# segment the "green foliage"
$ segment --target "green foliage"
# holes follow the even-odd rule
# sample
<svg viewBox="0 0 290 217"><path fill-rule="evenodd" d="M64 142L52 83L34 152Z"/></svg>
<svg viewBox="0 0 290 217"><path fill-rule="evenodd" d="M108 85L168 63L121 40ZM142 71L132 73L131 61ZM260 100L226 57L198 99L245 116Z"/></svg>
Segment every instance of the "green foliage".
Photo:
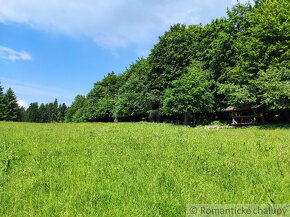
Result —
<svg viewBox="0 0 290 217"><path fill-rule="evenodd" d="M44 105L43 102L39 107L38 111L39 113L39 121L36 122L46 123L49 122L48 111L48 105Z"/></svg>
<svg viewBox="0 0 290 217"><path fill-rule="evenodd" d="M229 83L225 84L219 84L219 94L223 94L225 97L225 103L228 105L238 106L245 105L251 105L255 103L256 101L256 96L253 91L253 87L249 85L236 85L232 83Z"/></svg>
<svg viewBox="0 0 290 217"><path fill-rule="evenodd" d="M41 105L38 112L33 108L28 110L25 114L27 121L52 122L110 121L131 121L146 120L158 122L173 116L178 119L184 116L185 123L188 115L203 119L210 117L218 117L220 112L230 105L258 107L264 110L273 111L278 115L285 114L289 108L289 93L290 33L290 7L289 0L255 0L255 4L237 4L227 11L227 17L216 19L206 25L187 25L178 24L171 26L169 30L162 35L154 46L147 59L143 58L138 60L121 74L110 73L101 80L95 83L93 89L85 96L78 96L68 109L57 102ZM3 89L0 85L0 120L7 120L7 104L3 93Z"/></svg>
<svg viewBox="0 0 290 217"><path fill-rule="evenodd" d="M260 71L258 74L258 79L254 81L254 86L256 86L258 98L259 96L260 105L265 106L269 110L290 110L290 70L285 68L279 69L275 68L271 68L266 71Z"/></svg>
<svg viewBox="0 0 290 217"><path fill-rule="evenodd" d="M83 112L84 106L86 99L85 97L81 95L77 95L75 98L74 102L72 104L67 110L66 114L65 115L65 121L68 122L78 122L83 121Z"/></svg>
<svg viewBox="0 0 290 217"><path fill-rule="evenodd" d="M6 118L6 107L5 96L3 92L3 88L4 89L1 85L1 82L0 84L0 121L3 120L7 119Z"/></svg>
<svg viewBox="0 0 290 217"><path fill-rule="evenodd" d="M12 89L11 88L7 89L6 93L4 95L3 90L4 89L1 85L1 82L0 85L0 122L1 120L10 121L21 121L23 117L22 111L20 108L17 103L17 99Z"/></svg>
<svg viewBox="0 0 290 217"><path fill-rule="evenodd" d="M149 104L149 116L156 116L156 121L159 121L162 110L162 101L164 101L164 95L167 88L171 88L174 80L176 80L186 72L186 67L189 66L193 59L199 58L200 54L200 46L202 26L198 25L192 25L187 28L185 25L178 24L171 26L169 31L164 34L163 36L159 37L159 41L154 47L151 51L151 53L148 58L149 63L151 68L148 75L148 85L150 94L148 94Z"/></svg>
<svg viewBox="0 0 290 217"><path fill-rule="evenodd" d="M87 96L86 102L83 109L83 114L84 112L83 118L88 121L108 121L113 120L114 112L114 108L118 91L122 84L122 76L118 76L113 72L107 75L102 81L96 83L92 89Z"/></svg>
<svg viewBox="0 0 290 217"><path fill-rule="evenodd" d="M24 122L26 121L26 111L24 107L20 107L19 110L19 120L17 121Z"/></svg>
<svg viewBox="0 0 290 217"><path fill-rule="evenodd" d="M147 85L148 78L148 74L150 71L150 67L146 59L139 59L136 63L131 65L129 69L126 70L124 77L126 77L126 81L120 88L117 95L114 113L115 118L124 117L136 117L140 116L144 118L147 116L147 112L149 108L148 89L148 83Z"/></svg>
<svg viewBox="0 0 290 217"><path fill-rule="evenodd" d="M112 113L111 112L113 108L113 101L108 94L105 87L102 86L98 84L96 84L92 90L91 90L87 96L87 98L85 106L85 117L87 120L94 121L100 120L100 119L108 117L112 117Z"/></svg>
<svg viewBox="0 0 290 217"><path fill-rule="evenodd" d="M57 118L58 122L64 122L65 118L66 110L67 112L67 107L65 103L59 105Z"/></svg>
<svg viewBox="0 0 290 217"><path fill-rule="evenodd" d="M88 95L84 108L80 107L79 116L88 121L110 121L114 119L127 120L144 120L148 115L148 120L160 122L161 116L173 116L178 117L190 115L220 112L229 105L241 106L246 105L254 107L262 107L268 110L280 111L289 109L289 98L288 91L289 77L283 75L279 72L275 78L275 72L266 70L273 68L285 67L289 71L289 35L290 24L289 19L289 2L285 0L256 0L254 5L239 3L228 10L226 18L216 19L204 26L200 25L191 25L187 26L179 24L174 25L160 37L158 43L154 45L148 58L139 60L133 64L121 76L110 73L101 81L96 83ZM268 73L258 72L262 70Z"/></svg>
<svg viewBox="0 0 290 217"><path fill-rule="evenodd" d="M47 107L48 122L57 122L58 112L58 103L56 98L55 101L53 103L49 103L46 107Z"/></svg>
<svg viewBox="0 0 290 217"><path fill-rule="evenodd" d="M32 102L34 103L31 103L26 112L26 113L25 117L26 116L25 120L28 122L39 122L40 118L40 116L38 104L37 102Z"/></svg>
<svg viewBox="0 0 290 217"><path fill-rule="evenodd" d="M289 1L285 0L265 0L264 3L254 8L253 13L248 14L248 18L250 26L247 30L247 34L251 35L251 37L258 39L259 42L263 44L263 48L258 51L263 58L259 59L259 65L264 66L264 68L268 68L269 66L274 65L278 67L284 66L285 67L289 67L290 55L290 24L289 20L290 14L290 6Z"/></svg>
<svg viewBox="0 0 290 217"><path fill-rule="evenodd" d="M52 103L44 104L42 103L38 108L38 103L36 102L31 103L28 109L26 111L24 107L19 107L17 101L15 94L11 88L7 89L5 95L3 92L3 88L0 84L0 120L11 121L40 122L38 123L57 122L63 122L65 115L67 107L64 103L58 107L57 99Z"/></svg>
<svg viewBox="0 0 290 217"><path fill-rule="evenodd" d="M290 48L290 43L289 39L290 35L290 25L289 20L290 12L290 5L288 0L267 0L261 2L253 8L253 10L249 13L245 14L245 18L247 21L248 28L244 30L234 45L238 58L236 65L232 72L231 78L241 84L249 83L249 81L254 79L257 77L257 73L261 70L265 70L272 66L277 67L285 66L289 68L290 54L289 52Z"/></svg>
<svg viewBox="0 0 290 217"><path fill-rule="evenodd" d="M58 122L63 122L65 118L67 107L64 103L58 106L58 102L56 98L55 101L47 104L42 103L38 109L38 104L37 102L33 103L32 102L27 110L28 111L24 111L24 116L25 116L24 120L28 122L37 122L41 123Z"/></svg>
<svg viewBox="0 0 290 217"><path fill-rule="evenodd" d="M168 114L202 113L205 112L212 112L214 103L214 97L212 92L213 82L212 76L212 72L208 70L203 70L202 64L198 62L195 62L188 68L188 72L173 82L173 88L167 90L165 95L164 106L164 111Z"/></svg>
<svg viewBox="0 0 290 217"><path fill-rule="evenodd" d="M10 87L5 94L6 112L6 116L5 120L10 121L18 121L20 118L20 110L18 106L16 97L12 89Z"/></svg>
<svg viewBox="0 0 290 217"><path fill-rule="evenodd" d="M151 53L149 56L149 62L152 68L152 69L149 75L151 89L157 89L163 91L167 88L171 86L171 82L179 78L185 71L185 67L189 66L192 60L193 53L191 49L194 39L194 33L199 32L201 28L200 26L195 26L187 29L185 25L176 24L170 27L170 30L160 37L158 42L151 51Z"/></svg>

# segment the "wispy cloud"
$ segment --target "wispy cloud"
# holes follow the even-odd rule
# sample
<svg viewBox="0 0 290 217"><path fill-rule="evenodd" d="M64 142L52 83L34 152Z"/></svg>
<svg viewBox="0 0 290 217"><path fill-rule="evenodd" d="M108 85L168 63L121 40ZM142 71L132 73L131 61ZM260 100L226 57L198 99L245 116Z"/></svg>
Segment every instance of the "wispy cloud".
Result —
<svg viewBox="0 0 290 217"><path fill-rule="evenodd" d="M253 4L255 2L252 0L232 0L232 4L234 5L238 3L245 4L249 3Z"/></svg>
<svg viewBox="0 0 290 217"><path fill-rule="evenodd" d="M167 30L169 26L176 23L193 24L199 24L205 16L210 16L218 11L225 11L226 7L231 5L231 0L183 0L179 1L173 0L85 0L51 0L47 1L29 0L0 0L0 22L6 23L13 22L24 23L30 25L31 27L55 33L67 34L74 36L86 36L92 38L98 45L111 48L118 47L126 47L132 44L143 47L155 41L160 34Z"/></svg>
<svg viewBox="0 0 290 217"><path fill-rule="evenodd" d="M12 61L23 60L27 61L31 61L32 59L31 55L28 52L24 51L16 51L10 48L2 46L0 46L0 59L2 59Z"/></svg>

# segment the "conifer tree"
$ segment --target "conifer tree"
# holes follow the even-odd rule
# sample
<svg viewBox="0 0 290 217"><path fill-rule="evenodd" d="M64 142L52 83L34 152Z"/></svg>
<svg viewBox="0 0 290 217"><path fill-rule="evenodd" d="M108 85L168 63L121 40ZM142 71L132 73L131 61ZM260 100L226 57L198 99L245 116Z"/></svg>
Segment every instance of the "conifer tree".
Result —
<svg viewBox="0 0 290 217"><path fill-rule="evenodd" d="M6 107L5 100L5 96L3 92L3 87L1 86L1 82L0 85L0 121L1 121L5 119Z"/></svg>
<svg viewBox="0 0 290 217"><path fill-rule="evenodd" d="M39 122L39 114L38 103L36 102L33 103L32 102L26 112L26 121L29 122Z"/></svg>
<svg viewBox="0 0 290 217"><path fill-rule="evenodd" d="M64 121L67 108L66 104L64 103L62 104L60 104L58 110L58 115L57 120L58 122L62 122Z"/></svg>
<svg viewBox="0 0 290 217"><path fill-rule="evenodd" d="M19 106L18 106L16 97L12 89L10 87L5 94L6 110L5 120L10 121L19 121L20 115L20 111Z"/></svg>
<svg viewBox="0 0 290 217"><path fill-rule="evenodd" d="M39 108L39 122L44 123L48 122L48 116L47 105L45 105L42 103Z"/></svg>

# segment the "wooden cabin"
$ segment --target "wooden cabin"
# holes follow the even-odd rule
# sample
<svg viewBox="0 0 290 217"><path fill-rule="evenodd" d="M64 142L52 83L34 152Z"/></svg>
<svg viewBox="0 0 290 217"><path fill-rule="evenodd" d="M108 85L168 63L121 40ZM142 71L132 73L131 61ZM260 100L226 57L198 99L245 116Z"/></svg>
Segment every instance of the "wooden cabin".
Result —
<svg viewBox="0 0 290 217"><path fill-rule="evenodd" d="M239 107L233 106L229 106L223 111L225 112L229 112L230 115L232 119L232 121L231 125L234 126L247 126L251 125L264 124L264 120L263 116L259 111L258 109L252 108L248 106L243 106Z"/></svg>

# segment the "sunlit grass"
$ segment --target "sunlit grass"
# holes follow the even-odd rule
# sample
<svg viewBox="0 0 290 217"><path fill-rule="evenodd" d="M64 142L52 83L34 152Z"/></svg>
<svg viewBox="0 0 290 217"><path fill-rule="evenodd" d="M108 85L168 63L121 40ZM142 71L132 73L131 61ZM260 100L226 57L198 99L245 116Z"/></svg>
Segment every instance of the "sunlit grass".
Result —
<svg viewBox="0 0 290 217"><path fill-rule="evenodd" d="M95 123L73 124L37 124L0 122L0 216L147 216L185 216L186 204L207 203L243 203L247 204L258 203L289 203L290 196L289 159L290 132L289 128L266 127L255 127L243 129L206 130L202 128L194 128L164 124L144 123Z"/></svg>

